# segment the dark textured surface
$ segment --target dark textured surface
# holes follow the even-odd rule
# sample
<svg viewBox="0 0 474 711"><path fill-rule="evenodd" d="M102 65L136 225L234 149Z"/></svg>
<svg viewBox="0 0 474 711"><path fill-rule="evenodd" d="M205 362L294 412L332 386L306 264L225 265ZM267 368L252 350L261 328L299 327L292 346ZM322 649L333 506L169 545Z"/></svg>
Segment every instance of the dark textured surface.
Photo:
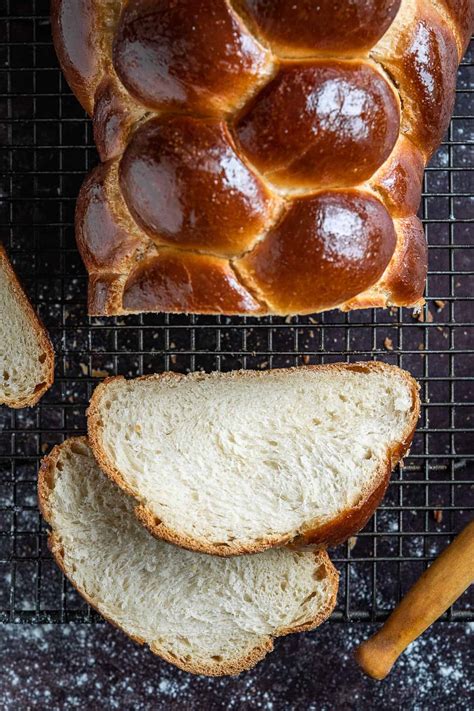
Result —
<svg viewBox="0 0 474 711"><path fill-rule="evenodd" d="M91 620L94 616L51 562L36 503L36 474L41 455L66 436L84 432L86 406L95 383L106 374L136 375L163 370L255 368L376 358L408 368L422 384L423 413L410 456L394 475L385 502L363 533L332 553L342 578L335 618L347 624L326 624L320 633L281 641L275 654L254 671L236 680L211 681L195 680L154 659L107 626L0 626L0 707L60 708L69 692L67 705L121 708L271 708L358 708L373 702L381 708L468 708L468 642L464 624L444 623L421 642L389 681L379 685L362 679L346 659L356 640L369 634L368 621L385 617L408 587L472 515L473 494L474 334L472 311L474 289L473 250L473 129L472 48L459 72L456 110L448 136L425 174L422 212L430 245L426 309L421 317L405 310L335 313L289 320L165 316L89 319L86 314L86 275L76 249L72 224L76 197L85 173L97 162L88 121L61 77L51 45L47 0L0 0L0 234L51 334L57 351L56 383L37 408L15 412L0 407L0 622ZM448 619L473 619L467 594L447 615Z"/></svg>
<svg viewBox="0 0 474 711"><path fill-rule="evenodd" d="M380 683L370 680L359 671L352 658L353 649L359 641L374 630L374 626L360 623L355 625L327 625L314 633L293 636L277 641L276 650L255 669L237 677L216 679L191 676L172 667L126 639L122 634L107 625L44 625L4 626L0 643L0 707L6 711L16 711L21 708L64 711L75 708L165 711L186 709L198 711L262 709L268 711L335 711L393 709L407 711L424 711L428 709L466 711L472 707L474 688L472 676L473 625L459 623L439 623L417 641L401 659L388 678Z"/></svg>

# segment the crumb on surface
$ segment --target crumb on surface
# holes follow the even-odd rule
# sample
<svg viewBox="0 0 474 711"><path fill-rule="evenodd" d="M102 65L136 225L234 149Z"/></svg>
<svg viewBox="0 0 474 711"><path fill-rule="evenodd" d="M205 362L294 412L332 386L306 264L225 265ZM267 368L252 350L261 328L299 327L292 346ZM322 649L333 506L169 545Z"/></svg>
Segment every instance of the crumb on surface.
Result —
<svg viewBox="0 0 474 711"><path fill-rule="evenodd" d="M97 378L104 378L109 376L109 372L107 370L101 369L96 369L92 368L91 373L92 377Z"/></svg>
<svg viewBox="0 0 474 711"><path fill-rule="evenodd" d="M417 320L422 323L433 323L433 315L430 310L428 306L426 306L426 311L425 309L415 310L412 315Z"/></svg>

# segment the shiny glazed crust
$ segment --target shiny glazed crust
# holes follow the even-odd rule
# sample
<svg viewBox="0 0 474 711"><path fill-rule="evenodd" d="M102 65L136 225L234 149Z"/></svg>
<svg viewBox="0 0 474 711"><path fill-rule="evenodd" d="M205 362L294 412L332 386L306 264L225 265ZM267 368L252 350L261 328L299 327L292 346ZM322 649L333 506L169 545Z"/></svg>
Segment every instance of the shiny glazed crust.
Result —
<svg viewBox="0 0 474 711"><path fill-rule="evenodd" d="M101 468L119 487L138 501L135 511L137 518L154 536L191 550L226 557L232 555L255 553L274 546L287 545L306 545L331 546L339 544L365 526L382 499L388 485L391 473L396 465L407 453L411 444L420 414L419 385L408 372L397 369L409 386L412 394L412 407L410 421L401 439L386 454L386 460L374 479L374 486L369 490L365 491L357 505L343 512L335 519L321 526L313 527L310 522L295 536L274 536L248 545L237 542L227 542L223 545L211 543L205 540L193 539L167 526L157 519L133 489L129 486L102 447L100 404L101 398L107 394L107 383L119 379L123 379L123 375L105 379L94 391L87 413L89 442L95 457ZM298 370L338 371L349 370L367 373L374 370L390 372L394 367L380 362L362 362L351 364L332 364L316 366L300 366ZM209 377L201 373L195 373L184 376L180 374L167 372L167 373L144 376L136 380L154 380L176 378L191 378L198 379ZM269 371L237 371L219 376L226 378L264 378ZM277 372L291 372L296 368L289 368Z"/></svg>
<svg viewBox="0 0 474 711"><path fill-rule="evenodd" d="M89 273L89 314L112 315L153 311L251 315L312 313L336 307L345 310L375 306L421 306L427 267L426 247L420 244L421 226L416 215L420 200L423 170L448 126L454 102L457 67L468 42L474 17L472 0L357 0L353 2L298 0L180 0L156 3L152 0L52 0L53 39L66 79L93 120L95 139L103 164L86 179L77 204L76 231L79 248Z"/></svg>
<svg viewBox="0 0 474 711"><path fill-rule="evenodd" d="M313 619L302 625L282 629L274 636L269 636L257 647L244 657L235 658L232 662L221 662L217 661L211 666L192 662L186 663L170 655L158 645L150 647L151 652L162 658L166 661L190 673L217 676L237 674L253 667L274 649L273 641L275 637L306 631L316 628L326 620L332 612L336 603L339 576L325 551L315 551L315 572L323 567L326 576L330 578L333 592L332 597ZM56 469L57 463L62 451L86 444L87 437L78 437L66 440L63 444L55 446L50 453L42 461L39 472L38 483L38 501L40 510L45 521L52 526L50 506L49 500L55 484ZM104 615L100 608L100 603L89 596L86 591L77 587L71 577L64 561L64 551L59 534L53 528L48 534L48 546L58 566L89 605L95 609L109 622L125 633L136 643L145 644L145 639L129 634L112 619Z"/></svg>
<svg viewBox="0 0 474 711"><path fill-rule="evenodd" d="M45 369L47 373L47 377L45 381L37 384L33 392L27 397L13 400L8 398L2 399L0 394L0 404L5 404L10 407L16 409L34 406L51 386L54 380L54 351L48 334L44 326L24 291L9 260L3 245L0 242L0 269L6 273L9 282L16 299L27 318L34 338L37 340L39 349L41 350L45 360Z"/></svg>

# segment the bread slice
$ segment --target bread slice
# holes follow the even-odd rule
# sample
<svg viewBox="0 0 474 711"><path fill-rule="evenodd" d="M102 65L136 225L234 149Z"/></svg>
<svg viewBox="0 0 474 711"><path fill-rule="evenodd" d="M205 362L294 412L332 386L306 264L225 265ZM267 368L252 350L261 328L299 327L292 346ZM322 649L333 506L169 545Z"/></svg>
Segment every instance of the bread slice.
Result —
<svg viewBox="0 0 474 711"><path fill-rule="evenodd" d="M35 405L54 380L54 352L46 331L32 307L18 280L2 245L0 245L0 404L6 404L13 408L18 408Z"/></svg>
<svg viewBox="0 0 474 711"><path fill-rule="evenodd" d="M328 617L335 605L338 583L338 575L325 552L276 549L256 555L225 559L190 552L155 539L142 527L133 514L133 502L100 471L85 438L76 438L56 447L42 463L39 480L39 500L42 513L52 529L49 538L49 546L58 564L83 597L104 616L138 642L148 644L153 652L184 670L211 675L234 674L251 667L273 649L273 637L314 628Z"/></svg>
<svg viewBox="0 0 474 711"><path fill-rule="evenodd" d="M373 362L297 368L262 372L244 371L229 373L179 375L167 373L127 381L122 377L105 380L94 392L88 412L88 431L92 449L102 469L122 488L137 499L136 515L154 535L192 550L225 556L260 551L279 544L296 543L337 544L364 526L383 496L393 467L408 450L419 415L418 385L409 374L395 367Z"/></svg>

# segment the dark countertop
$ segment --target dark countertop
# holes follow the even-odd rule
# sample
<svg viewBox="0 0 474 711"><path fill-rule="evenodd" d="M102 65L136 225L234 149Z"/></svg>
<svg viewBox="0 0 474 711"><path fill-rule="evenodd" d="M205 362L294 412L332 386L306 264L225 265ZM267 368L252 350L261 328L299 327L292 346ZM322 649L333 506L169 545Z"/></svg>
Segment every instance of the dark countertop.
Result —
<svg viewBox="0 0 474 711"><path fill-rule="evenodd" d="M410 647L385 682L371 681L359 671L352 659L352 650L368 633L375 630L374 625L329 623L316 632L288 637L276 642L276 650L253 670L235 677L210 679L181 672L130 641L120 632L105 624L31 625L5 625L1 628L0 649L0 708L6 711L36 709L51 711L77 708L96 709L173 710L264 709L268 711L343 711L347 709L400 709L404 711L432 709L462 711L473 707L474 691L472 657L474 624L440 622L435 625Z"/></svg>

